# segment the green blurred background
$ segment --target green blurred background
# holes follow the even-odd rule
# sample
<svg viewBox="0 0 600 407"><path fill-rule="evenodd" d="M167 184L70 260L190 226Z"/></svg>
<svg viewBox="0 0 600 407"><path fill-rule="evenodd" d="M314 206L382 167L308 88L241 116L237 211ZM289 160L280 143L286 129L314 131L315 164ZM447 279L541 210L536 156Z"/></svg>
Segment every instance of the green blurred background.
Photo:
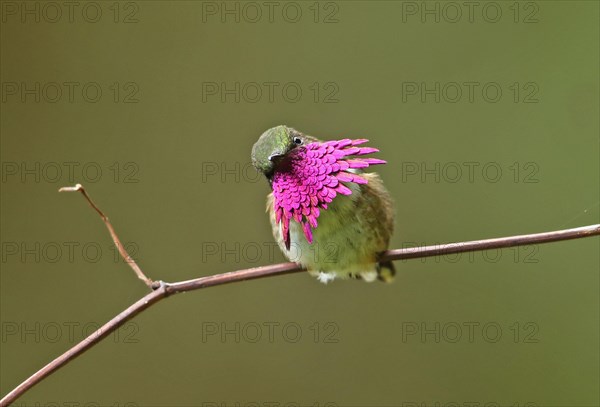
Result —
<svg viewBox="0 0 600 407"><path fill-rule="evenodd" d="M2 214L0 394L4 395L25 378L78 341L93 326L105 322L148 291L115 253L102 222L78 194L57 194L58 187L81 182L109 217L145 272L153 279L176 281L285 260L273 244L263 204L269 187L248 165L251 146L265 128L284 123L323 139L367 137L389 164L378 169L396 201L396 231L391 244L394 248L545 231L599 223L599 7L596 1L479 2L470 16L464 3L375 1L241 3L164 1L54 3L2 1L1 40L1 108ZM196 291L165 300L28 392L16 405L83 404L126 406L305 405L327 406L460 405L471 402L491 405L592 406L599 405L599 239L593 238L525 248L400 262L394 285L350 281L323 285L303 273ZM477 82L470 101L466 82Z"/></svg>

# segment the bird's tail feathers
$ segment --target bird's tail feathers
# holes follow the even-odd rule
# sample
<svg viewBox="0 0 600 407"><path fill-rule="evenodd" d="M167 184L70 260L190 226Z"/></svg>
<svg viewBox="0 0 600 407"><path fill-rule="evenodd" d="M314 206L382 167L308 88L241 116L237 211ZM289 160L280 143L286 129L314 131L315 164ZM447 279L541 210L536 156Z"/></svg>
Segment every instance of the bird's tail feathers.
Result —
<svg viewBox="0 0 600 407"><path fill-rule="evenodd" d="M392 261L386 261L384 262L378 263L377 272L377 278L381 281L387 283L391 283L394 279L396 272L395 267Z"/></svg>

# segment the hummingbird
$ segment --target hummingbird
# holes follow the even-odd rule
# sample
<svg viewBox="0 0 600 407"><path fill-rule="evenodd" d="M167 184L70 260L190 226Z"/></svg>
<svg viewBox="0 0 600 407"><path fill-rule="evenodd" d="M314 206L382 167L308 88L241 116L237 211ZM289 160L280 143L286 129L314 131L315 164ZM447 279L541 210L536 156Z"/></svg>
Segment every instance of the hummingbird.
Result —
<svg viewBox="0 0 600 407"><path fill-rule="evenodd" d="M378 279L389 283L393 278L395 270L392 261L379 262L380 254L387 250L394 226L394 214L392 198L377 174L362 171L371 165L386 164L384 160L362 157L380 150L370 147L357 147L369 141L365 139L323 141L281 124L265 131L253 146L251 156L253 166L267 178L272 191L267 197L267 209L274 237L286 258L301 265L321 282L326 284L337 278L342 279L355 278L370 282Z"/></svg>

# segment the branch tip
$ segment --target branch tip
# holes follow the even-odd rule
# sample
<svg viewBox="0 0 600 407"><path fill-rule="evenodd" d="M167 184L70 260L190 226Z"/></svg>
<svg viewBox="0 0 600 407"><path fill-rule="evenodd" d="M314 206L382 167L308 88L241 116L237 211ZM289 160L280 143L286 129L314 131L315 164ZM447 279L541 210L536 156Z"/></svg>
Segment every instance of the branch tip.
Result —
<svg viewBox="0 0 600 407"><path fill-rule="evenodd" d="M63 187L59 188L58 192L76 192L82 190L83 188L81 184L76 184L75 186L67 187Z"/></svg>
<svg viewBox="0 0 600 407"><path fill-rule="evenodd" d="M123 260L124 260L135 273L139 279L143 281L148 287L154 290L152 287L153 281L145 275L141 269L127 251L121 242L117 234L108 218L93 201L85 189L81 184L77 184L72 187L63 187L59 189L59 192L81 192L88 203L99 215L104 223L109 232L114 244Z"/></svg>

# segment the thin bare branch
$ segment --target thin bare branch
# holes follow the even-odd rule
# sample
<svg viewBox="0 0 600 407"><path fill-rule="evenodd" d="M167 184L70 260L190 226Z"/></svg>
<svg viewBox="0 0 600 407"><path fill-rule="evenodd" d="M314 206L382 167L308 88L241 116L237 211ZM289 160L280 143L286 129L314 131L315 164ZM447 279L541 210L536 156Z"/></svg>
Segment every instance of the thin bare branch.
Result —
<svg viewBox="0 0 600 407"><path fill-rule="evenodd" d="M148 287L152 288L153 281L145 275L141 269L130 255L122 244L111 223L108 218L93 201L81 184L77 184L72 187L63 187L59 189L59 192L81 192L84 197L90 205L100 216L107 228L116 247L124 261L133 269L139 279L143 281Z"/></svg>
<svg viewBox="0 0 600 407"><path fill-rule="evenodd" d="M541 233L471 241L419 247L389 250L381 254L381 261L394 260L403 260L443 255L518 246L547 243L565 240L575 239L600 235L600 224L582 227ZM297 272L304 270L296 263L281 263L278 264L236 271L174 283L168 283L166 289L169 294L183 292L241 281Z"/></svg>
<svg viewBox="0 0 600 407"><path fill-rule="evenodd" d="M546 243L560 241L575 239L592 236L600 235L600 224L581 227L533 234L518 235L507 237L443 244L435 246L431 246L390 250L386 252L382 255L382 260L401 260L459 253L511 247Z"/></svg>
<svg viewBox="0 0 600 407"><path fill-rule="evenodd" d="M294 263L282 263L267 266L235 271L196 279L171 283L166 283L159 281L152 283L137 267L136 275L155 290L133 304L82 341L49 363L23 382L4 397L0 402L0 407L8 406L32 387L66 364L92 347L133 317L169 295L189 291L236 282L298 272L303 270L300 266ZM595 236L600 235L600 224L577 228L541 233L482 240L454 243L441 245L391 250L382 254L381 260L401 260L500 248L546 243ZM61 191L81 191L93 208L100 214L118 247L122 247L108 219L93 203L80 184L73 187L61 188ZM131 257L125 252L121 255L126 259Z"/></svg>

